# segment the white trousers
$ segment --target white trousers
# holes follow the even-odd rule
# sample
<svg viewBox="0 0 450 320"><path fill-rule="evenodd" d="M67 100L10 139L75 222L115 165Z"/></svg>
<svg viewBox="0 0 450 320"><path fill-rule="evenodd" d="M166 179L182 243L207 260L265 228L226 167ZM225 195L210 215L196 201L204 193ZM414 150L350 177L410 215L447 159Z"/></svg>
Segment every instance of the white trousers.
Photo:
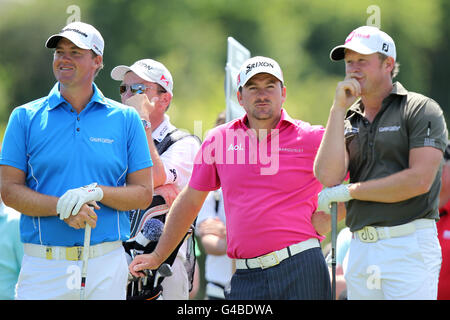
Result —
<svg viewBox="0 0 450 320"><path fill-rule="evenodd" d="M186 259L185 255L187 244L186 239L181 246L172 266L172 270L173 272L172 276L164 278L161 284L163 288L163 292L162 294L163 300L189 300L189 283L187 271L184 263Z"/></svg>
<svg viewBox="0 0 450 320"><path fill-rule="evenodd" d="M16 300L80 300L80 290L82 261L54 260L50 260L24 255L21 269L16 290ZM128 267L123 247L121 246L107 254L95 258L89 259L86 281L85 299L92 300L126 300L126 288L128 272Z"/></svg>
<svg viewBox="0 0 450 320"><path fill-rule="evenodd" d="M363 243L355 235L351 241L348 256L348 264L345 272L348 300L363 300L367 299L376 300L401 300L405 299L412 300L437 300L437 287L442 257L440 245L437 236L437 230L435 224L433 227L417 230L412 234L405 236L380 240L374 243Z"/></svg>

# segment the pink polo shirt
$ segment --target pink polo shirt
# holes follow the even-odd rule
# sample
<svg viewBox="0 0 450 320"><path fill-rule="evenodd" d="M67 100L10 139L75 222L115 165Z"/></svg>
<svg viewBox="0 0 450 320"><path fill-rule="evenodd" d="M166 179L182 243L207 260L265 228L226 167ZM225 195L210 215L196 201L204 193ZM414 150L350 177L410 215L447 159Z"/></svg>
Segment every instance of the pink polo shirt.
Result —
<svg viewBox="0 0 450 320"><path fill-rule="evenodd" d="M315 231L310 219L317 206L317 195L322 189L320 182L313 176L313 162L325 129L320 126L313 126L308 123L292 119L283 108L281 118L276 128L270 131L266 139L258 142L253 130L245 126L246 116L217 127L210 131L197 155L189 185L196 190L209 191L222 187L226 217L228 255L232 258L251 258L265 254L311 238L324 239Z"/></svg>

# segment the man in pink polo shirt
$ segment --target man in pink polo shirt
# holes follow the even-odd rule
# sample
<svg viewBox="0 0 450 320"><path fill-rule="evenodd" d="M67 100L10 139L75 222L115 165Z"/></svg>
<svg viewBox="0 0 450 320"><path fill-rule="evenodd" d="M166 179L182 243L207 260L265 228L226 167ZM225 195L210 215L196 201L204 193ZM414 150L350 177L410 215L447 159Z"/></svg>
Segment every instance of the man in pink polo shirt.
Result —
<svg viewBox="0 0 450 320"><path fill-rule="evenodd" d="M148 255L139 255L130 265L130 272L137 276L142 275L141 270L154 269L169 255L195 218L209 192L222 187L227 223L227 255L236 260L236 272L226 293L227 299L329 299L331 295L329 274L319 243L320 238L312 224L312 216L317 207L317 195L323 187L313 175L313 162L324 132L323 127L292 119L282 107L286 97L282 72L277 62L269 58L257 56L247 60L243 65L238 76L238 100L247 113L244 117L214 128L210 131L197 155L189 186L180 193L168 215L164 232L155 251Z"/></svg>

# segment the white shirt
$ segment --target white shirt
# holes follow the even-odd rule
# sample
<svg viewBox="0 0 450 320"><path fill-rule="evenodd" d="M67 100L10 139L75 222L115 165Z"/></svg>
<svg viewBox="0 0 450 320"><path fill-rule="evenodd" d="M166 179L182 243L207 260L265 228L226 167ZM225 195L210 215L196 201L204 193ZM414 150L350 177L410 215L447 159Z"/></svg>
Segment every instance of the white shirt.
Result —
<svg viewBox="0 0 450 320"><path fill-rule="evenodd" d="M192 136L183 138L170 146L160 157L165 169L166 177L165 184L175 184L180 191L188 184L193 168L195 156L200 148L199 140ZM157 141L160 142L171 132L177 128L170 123L170 118L165 113L163 122L152 132L152 138Z"/></svg>

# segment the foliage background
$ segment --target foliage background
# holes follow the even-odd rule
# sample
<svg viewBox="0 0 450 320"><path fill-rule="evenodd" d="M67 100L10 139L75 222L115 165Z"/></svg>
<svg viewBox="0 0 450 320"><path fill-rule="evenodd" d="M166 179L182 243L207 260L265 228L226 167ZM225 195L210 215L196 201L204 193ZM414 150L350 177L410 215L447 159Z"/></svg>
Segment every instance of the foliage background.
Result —
<svg viewBox="0 0 450 320"><path fill-rule="evenodd" d="M373 4L379 8L381 28L393 37L396 43L398 61L402 64L398 79L408 90L420 92L433 98L441 105L448 123L450 114L449 106L450 98L448 81L450 48L450 2L446 0L323 0L319 1L295 0L107 0L100 1L74 0L0 0L0 132L1 138L10 113L14 107L46 95L55 81L51 69L52 51L45 48L44 43L50 35L58 32L73 17L72 6L79 8L79 18L97 27L105 39L104 69L95 80L106 96L119 100L118 83L110 78L110 69L119 64L129 65L140 58L152 58L163 62L174 75L174 99L168 112L174 125L192 132L195 120L202 121L203 132L212 127L216 116L225 106L224 84L227 36L231 36L248 48L253 55L264 55L276 59L283 69L288 92L285 107L291 116L316 124L325 125L337 82L343 78L344 65L329 61L329 50L344 41L349 32L359 26L368 24L373 18L368 10Z"/></svg>
<svg viewBox="0 0 450 320"><path fill-rule="evenodd" d="M450 96L447 81L449 66L450 2L445 0L420 1L416 0L338 0L307 1L303 0L107 0L102 1L72 0L0 0L0 125L4 126L13 107L46 95L54 82L51 66L52 52L43 46L47 38L61 29L73 15L68 9L74 5L78 6L80 20L92 24L100 30L106 42L104 59L105 67L95 81L107 96L119 100L116 82L110 78L110 69L119 64L129 65L139 59L147 57L162 61L174 75L174 101L169 113L174 124L193 132L194 120L203 121L203 130L211 129L216 115L225 106L224 85L227 37L232 36L250 50L252 54L270 56L277 60L284 70L288 92L285 107L291 115L312 123L325 125L337 81L343 78L343 64L329 61L329 50L342 42L351 30L370 21L369 6L376 5L380 10L381 29L392 35L397 44L397 55L402 67L398 78L410 91L417 91L433 97L443 108L448 120Z"/></svg>

